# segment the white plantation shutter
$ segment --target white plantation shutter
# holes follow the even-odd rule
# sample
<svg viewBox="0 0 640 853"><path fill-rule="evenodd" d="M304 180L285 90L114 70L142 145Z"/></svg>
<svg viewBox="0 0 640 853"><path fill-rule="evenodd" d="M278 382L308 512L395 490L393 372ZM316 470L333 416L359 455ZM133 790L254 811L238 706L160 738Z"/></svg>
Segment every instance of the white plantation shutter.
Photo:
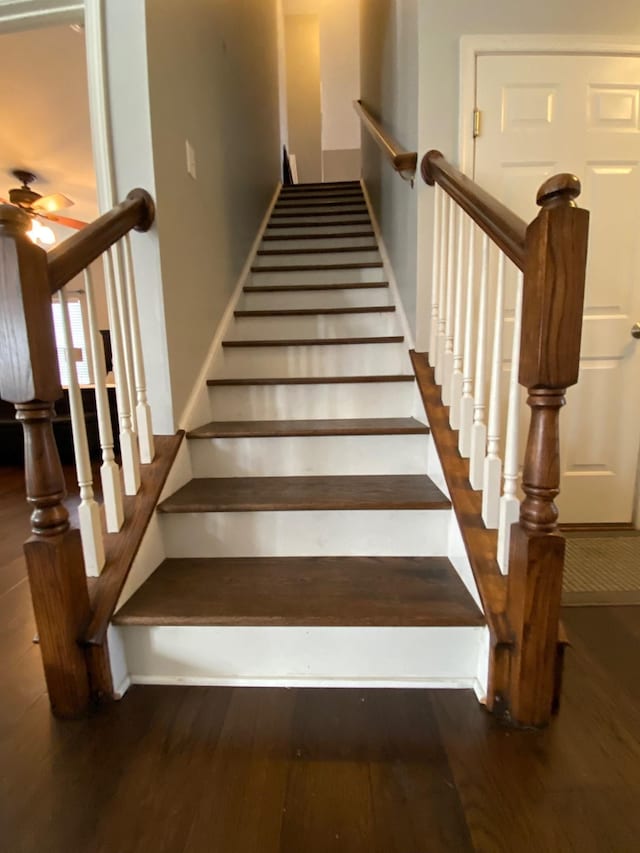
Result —
<svg viewBox="0 0 640 853"><path fill-rule="evenodd" d="M79 298L67 298L73 348L81 352L81 356L76 359L76 367L79 385L88 385L90 381L90 375L83 316L82 304ZM62 307L59 301L53 300L52 305L59 368L62 386L69 386L69 377L66 360L64 356L64 340L62 324Z"/></svg>

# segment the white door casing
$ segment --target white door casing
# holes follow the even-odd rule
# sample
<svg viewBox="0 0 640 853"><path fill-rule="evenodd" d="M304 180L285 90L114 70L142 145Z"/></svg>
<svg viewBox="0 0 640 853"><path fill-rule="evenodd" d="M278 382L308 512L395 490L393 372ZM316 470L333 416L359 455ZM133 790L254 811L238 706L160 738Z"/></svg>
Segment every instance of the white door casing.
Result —
<svg viewBox="0 0 640 853"><path fill-rule="evenodd" d="M535 196L538 187L548 175L564 171L577 173L584 187L578 203L591 211L591 218L580 383L568 392L568 405L562 413L562 475L559 509L563 522L627 522L632 519L640 437L640 344L630 337L631 326L640 319L640 75L640 45L634 57L627 45L616 55L612 46L579 52L571 39L571 53L551 46L546 54L539 43L534 54L512 43L509 50L476 50L470 64L468 43L463 69L473 66L473 88L481 114L481 132L474 149L467 117L461 123L461 161L477 182L529 221L536 215ZM463 80L463 109L469 108L469 80Z"/></svg>

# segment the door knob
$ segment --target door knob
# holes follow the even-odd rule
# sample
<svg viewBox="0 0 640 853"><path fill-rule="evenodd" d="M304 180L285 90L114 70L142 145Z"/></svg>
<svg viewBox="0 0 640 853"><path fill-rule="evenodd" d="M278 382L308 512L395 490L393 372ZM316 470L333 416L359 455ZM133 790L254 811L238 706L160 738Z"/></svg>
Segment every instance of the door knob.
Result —
<svg viewBox="0 0 640 853"><path fill-rule="evenodd" d="M632 327L631 332L631 336L636 339L640 339L640 323L635 323Z"/></svg>

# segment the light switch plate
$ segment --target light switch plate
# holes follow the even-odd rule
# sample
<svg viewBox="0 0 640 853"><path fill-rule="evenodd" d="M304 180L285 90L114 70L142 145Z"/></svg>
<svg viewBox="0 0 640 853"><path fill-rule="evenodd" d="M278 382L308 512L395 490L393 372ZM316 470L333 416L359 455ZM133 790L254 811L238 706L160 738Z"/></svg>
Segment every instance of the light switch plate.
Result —
<svg viewBox="0 0 640 853"><path fill-rule="evenodd" d="M196 171L196 160L195 151L192 145L188 139L185 140L186 156L186 166L188 174L195 180L197 176Z"/></svg>

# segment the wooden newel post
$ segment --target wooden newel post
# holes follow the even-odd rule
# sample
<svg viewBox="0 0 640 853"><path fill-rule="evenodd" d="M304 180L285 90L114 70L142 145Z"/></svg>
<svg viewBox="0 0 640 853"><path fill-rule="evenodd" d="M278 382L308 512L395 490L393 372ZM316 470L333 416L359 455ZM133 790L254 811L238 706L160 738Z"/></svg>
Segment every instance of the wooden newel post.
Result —
<svg viewBox="0 0 640 853"><path fill-rule="evenodd" d="M560 474L559 441L559 412L565 401L566 388L577 383L578 376L584 293L589 213L576 207L574 199L580 194L580 183L574 175L561 174L547 180L539 190L537 200L542 209L527 229L524 277L523 320L518 381L528 389L531 418L525 456L522 485L525 496L521 506L519 523L512 525L508 583L508 615L515 636L510 665L509 706L513 721L522 725L541 726L549 721L554 705L558 635L565 543L557 528L558 511L554 502L559 492Z"/></svg>
<svg viewBox="0 0 640 853"><path fill-rule="evenodd" d="M64 478L52 428L53 402L62 395L58 371L46 253L34 245L26 235L31 220L27 214L13 206L0 204L0 397L15 404L18 419L23 425L25 448L25 474L27 499L33 508L31 519L32 534L24 547L33 604L52 712L61 717L76 717L86 712L90 699L89 681L84 651L79 641L91 615L79 531L70 528L68 513L62 502L65 494Z"/></svg>

